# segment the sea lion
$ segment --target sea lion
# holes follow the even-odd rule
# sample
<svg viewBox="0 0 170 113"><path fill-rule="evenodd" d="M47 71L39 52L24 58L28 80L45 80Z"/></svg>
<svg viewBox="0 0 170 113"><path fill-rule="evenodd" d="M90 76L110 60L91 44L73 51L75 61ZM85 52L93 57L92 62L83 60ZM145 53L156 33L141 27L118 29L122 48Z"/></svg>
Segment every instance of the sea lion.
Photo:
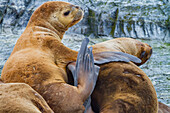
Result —
<svg viewBox="0 0 170 113"><path fill-rule="evenodd" d="M139 68L132 63L123 63L117 62L119 63L107 63L109 64L100 65L101 69L99 75L96 85L91 97L91 104L92 108L95 113L101 112L102 113L115 113L119 112L138 113L142 112L151 113L156 113L158 110L157 105L158 107L156 92L151 82L145 73ZM141 63L137 63L137 65L141 65L147 61L150 57L152 53L152 49L148 44L129 38L118 38L111 40L107 41L97 44L93 45L93 53L95 53L105 51L119 51L127 53L135 56L141 59L142 61Z"/></svg>
<svg viewBox="0 0 170 113"><path fill-rule="evenodd" d="M141 65L145 63L151 56L152 52L152 47L149 45L145 43L139 41L135 39L129 38L117 38L110 40L99 43L96 44L91 46L92 48L93 46L93 52L95 57L95 53L107 51L114 51L121 52L119 51L133 55L139 58L143 62L139 63L135 63L138 65Z"/></svg>
<svg viewBox="0 0 170 113"><path fill-rule="evenodd" d="M92 80L88 82L91 85L89 86L86 81L81 81L77 87L67 84L68 81L66 71L66 66L68 62L72 61L76 61L77 56L78 52L70 49L65 46L60 42L63 37L63 35L67 29L77 23L81 20L83 16L83 12L81 8L77 6L64 2L54 1L52 2L47 2L40 6L32 15L25 30L21 36L18 40L9 58L5 64L1 74L2 80L6 83L11 83L20 82L29 84L35 90L42 95L54 112L60 113L73 112L83 112L84 110L83 102L89 95L93 86L94 79L91 79L92 75L88 76L89 73L81 73L84 79L86 78ZM87 90L86 85L90 87Z"/></svg>
<svg viewBox="0 0 170 113"><path fill-rule="evenodd" d="M91 104L93 111L89 108L87 112L104 113L116 113L121 112L126 113L124 112L133 113L139 113L143 112L150 113L156 113L158 110L158 105L156 92L150 80L147 76L141 69L131 62L127 63L123 62L113 62L111 63L101 64L99 65L101 69L100 70L98 79L94 90L91 97ZM148 45L134 39L128 38L122 38L124 39L117 38L119 39L115 39L104 42L97 44L93 45L92 44L94 56L100 52L107 51L119 51L134 55L141 59L143 63L135 63L139 65L140 65L147 61L151 55L152 53L152 48ZM110 56L109 54L105 56Z"/></svg>
<svg viewBox="0 0 170 113"><path fill-rule="evenodd" d="M1 82L0 85L0 113L43 113L54 113L43 98L40 94L39 94L33 89L28 85L24 83L5 83Z"/></svg>
<svg viewBox="0 0 170 113"><path fill-rule="evenodd" d="M91 96L91 104L92 108L95 113L120 113L118 112L127 113L143 113L141 112L148 113L156 113L158 112L158 108L157 97L156 92L152 83L146 74L138 67L134 64L130 62L129 63L119 62L115 62L111 63L100 65L100 71L98 79L94 90Z"/></svg>
<svg viewBox="0 0 170 113"><path fill-rule="evenodd" d="M100 70L97 82L94 90L92 94L91 95L91 110L89 106L88 110L88 113L94 113L92 112L99 113L150 113L157 113L158 111L158 105L156 92L150 80L146 74L137 66L133 63L131 62L127 63L123 62L111 62L113 63L109 63L100 65Z"/></svg>
<svg viewBox="0 0 170 113"><path fill-rule="evenodd" d="M95 113L101 112L102 113L115 113L119 112L138 113L144 112L149 113L155 113L158 111L158 107L157 98L156 92L151 82L145 73L139 68L132 63L124 63L118 62L116 63L111 63L100 65L101 69L99 75L96 85L91 97L91 104L92 108ZM137 65L141 65L147 61L150 57L152 53L152 48L147 44L131 38L117 38L115 39L96 44L92 46L94 55L98 52L107 51L119 51L127 53L135 56L141 59L142 61L141 63L137 63Z"/></svg>
<svg viewBox="0 0 170 113"><path fill-rule="evenodd" d="M75 86L69 85L69 79L66 72L66 67L69 62L76 61L78 52L70 49L65 46L61 43L61 38L62 40L64 34L67 29L77 23L81 20L83 16L83 12L81 8L66 2L56 1L51 2L47 2L40 6L32 15L25 30L18 40L9 58L5 64L3 68L1 76L3 81L6 83L19 82L26 83L28 84L39 93L42 95L54 112L60 112L64 113L69 112L69 113L76 112L83 112L84 110L83 102L90 94L94 86L96 80L95 73L93 76L89 76L88 77L89 73L78 73L83 75L78 80L79 85ZM93 60L98 62L99 64L107 61L107 56L106 58L104 54L100 54L103 56L98 56L99 60ZM90 54L92 53L84 52L85 48L82 52L82 54ZM91 64L87 64L81 67L85 67ZM131 56L130 59L134 60L135 58ZM118 61L125 59L118 58ZM83 86L89 86L88 89ZM125 57L130 55L124 54ZM97 71L95 68L93 73ZM111 61L115 59L108 59ZM116 53L112 55L115 56ZM88 45L84 45L84 47Z"/></svg>

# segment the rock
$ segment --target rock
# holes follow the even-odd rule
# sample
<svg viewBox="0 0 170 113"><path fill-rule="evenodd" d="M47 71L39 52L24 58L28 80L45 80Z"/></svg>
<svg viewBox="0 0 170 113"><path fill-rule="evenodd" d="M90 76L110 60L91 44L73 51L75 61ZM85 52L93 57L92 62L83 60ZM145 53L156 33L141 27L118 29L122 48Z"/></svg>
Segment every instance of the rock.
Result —
<svg viewBox="0 0 170 113"><path fill-rule="evenodd" d="M99 0L94 1L90 0L64 0L67 2L71 2L80 6L85 10L85 15L83 20L77 25L72 27L68 32L72 32L82 34L88 35L88 36L92 34L96 37L101 36L124 37L130 37L144 39L158 39L170 43L170 23L169 10L170 8L168 0L154 1L150 0L142 1L137 1L133 0L129 1L125 0L118 0L114 1L110 0L105 1ZM34 10L39 6L49 0L43 0L39 1L33 0L0 0L0 15L1 33L10 33L21 34L25 28L30 17Z"/></svg>

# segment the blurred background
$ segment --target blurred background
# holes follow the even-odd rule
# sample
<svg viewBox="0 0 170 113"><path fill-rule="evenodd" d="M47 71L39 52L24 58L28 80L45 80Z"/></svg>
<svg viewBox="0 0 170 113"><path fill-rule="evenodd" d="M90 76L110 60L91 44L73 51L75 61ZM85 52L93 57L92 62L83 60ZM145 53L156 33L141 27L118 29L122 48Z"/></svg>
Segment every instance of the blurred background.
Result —
<svg viewBox="0 0 170 113"><path fill-rule="evenodd" d="M64 37L63 42L64 44L72 49L77 50L79 49L81 42L84 37L90 38L90 45L118 37L131 37L141 41L147 43L153 47L153 54L150 60L146 63L140 67L144 72L148 75L156 89L159 101L160 101L170 106L170 1L168 0L57 0L62 1L70 2L77 5L82 7L85 12L84 18L81 22L69 29ZM36 8L45 2L50 0L0 0L0 73L5 63L13 49L14 45L21 34L24 30L30 17Z"/></svg>

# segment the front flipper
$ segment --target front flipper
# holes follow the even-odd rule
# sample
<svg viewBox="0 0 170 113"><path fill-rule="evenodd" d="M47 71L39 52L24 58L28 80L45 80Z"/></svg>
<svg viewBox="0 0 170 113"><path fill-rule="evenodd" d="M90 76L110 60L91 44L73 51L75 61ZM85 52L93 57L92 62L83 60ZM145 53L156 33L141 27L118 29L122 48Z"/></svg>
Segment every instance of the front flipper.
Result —
<svg viewBox="0 0 170 113"><path fill-rule="evenodd" d="M87 99L91 94L95 86L97 79L99 71L99 67L94 65L94 61L92 52L92 48L87 48L87 45L89 41L88 37L87 39L86 37L83 41L79 52L78 55L77 59L76 64L74 62L68 65L68 69L72 72L74 79L74 85L78 87L79 90L81 95L84 96L84 99Z"/></svg>
<svg viewBox="0 0 170 113"><path fill-rule="evenodd" d="M132 55L126 53L120 52L101 52L99 53L95 53L94 56L94 63L97 64L102 64L112 62L119 62L117 61L126 62L130 62L131 61L135 63L141 63L141 60L138 58Z"/></svg>

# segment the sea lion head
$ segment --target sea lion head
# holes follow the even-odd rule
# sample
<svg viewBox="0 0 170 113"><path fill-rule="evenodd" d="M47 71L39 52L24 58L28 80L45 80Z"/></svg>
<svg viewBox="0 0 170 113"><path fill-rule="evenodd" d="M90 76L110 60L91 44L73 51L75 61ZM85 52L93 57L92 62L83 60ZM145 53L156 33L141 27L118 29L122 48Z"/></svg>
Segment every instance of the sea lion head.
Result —
<svg viewBox="0 0 170 113"><path fill-rule="evenodd" d="M65 30L65 31L70 27L74 25L80 21L83 17L84 13L82 9L79 7L69 3L60 1L49 1L51 2L47 2L40 6L33 14L31 18L29 23L40 23L37 21L41 21L42 22L41 24L48 22L48 24L52 25L52 26L58 30ZM35 21L37 22L34 22Z"/></svg>
<svg viewBox="0 0 170 113"><path fill-rule="evenodd" d="M140 49L140 51L138 53L137 57L141 59L142 62L139 64L136 65L142 65L143 64L151 57L152 53L152 47L149 45L145 43L139 42L138 44L137 42L137 47L141 48Z"/></svg>

